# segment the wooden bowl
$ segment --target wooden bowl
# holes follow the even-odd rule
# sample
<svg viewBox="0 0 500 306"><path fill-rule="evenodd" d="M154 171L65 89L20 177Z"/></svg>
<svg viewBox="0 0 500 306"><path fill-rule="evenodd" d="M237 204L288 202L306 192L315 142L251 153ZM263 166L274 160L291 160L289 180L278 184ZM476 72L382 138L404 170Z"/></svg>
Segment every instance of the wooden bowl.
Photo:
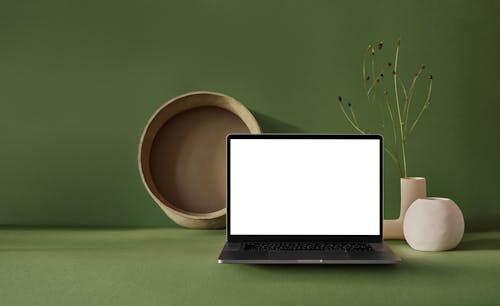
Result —
<svg viewBox="0 0 500 306"><path fill-rule="evenodd" d="M190 228L225 228L226 217L226 136L231 133L260 133L261 129L253 115L241 103L230 97L219 93L207 92L192 92L174 98L159 108L150 119L145 128L140 141L138 161L142 180L151 196L164 212L177 224Z"/></svg>

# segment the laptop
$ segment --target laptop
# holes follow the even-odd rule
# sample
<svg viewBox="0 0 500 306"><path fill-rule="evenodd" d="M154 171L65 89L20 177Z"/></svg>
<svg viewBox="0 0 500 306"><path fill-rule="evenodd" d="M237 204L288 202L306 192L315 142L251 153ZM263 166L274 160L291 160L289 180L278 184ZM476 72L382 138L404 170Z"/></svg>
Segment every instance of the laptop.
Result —
<svg viewBox="0 0 500 306"><path fill-rule="evenodd" d="M268 134L248 135L228 135L227 142L227 241L218 259L218 263L274 264L396 264L401 260L383 241L383 138L379 135L344 135Z"/></svg>

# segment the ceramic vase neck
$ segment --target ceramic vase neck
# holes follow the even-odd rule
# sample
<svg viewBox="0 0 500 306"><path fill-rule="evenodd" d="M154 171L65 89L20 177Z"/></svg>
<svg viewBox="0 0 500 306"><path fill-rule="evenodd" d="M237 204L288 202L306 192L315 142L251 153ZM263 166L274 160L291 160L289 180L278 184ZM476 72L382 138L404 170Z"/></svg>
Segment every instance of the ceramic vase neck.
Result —
<svg viewBox="0 0 500 306"><path fill-rule="evenodd" d="M403 220L407 210L412 203L416 200L421 198L425 198L427 196L426 189L426 182L425 178L421 177L409 177L407 178L401 178L400 182L401 184L401 202L400 215L398 219L402 221Z"/></svg>

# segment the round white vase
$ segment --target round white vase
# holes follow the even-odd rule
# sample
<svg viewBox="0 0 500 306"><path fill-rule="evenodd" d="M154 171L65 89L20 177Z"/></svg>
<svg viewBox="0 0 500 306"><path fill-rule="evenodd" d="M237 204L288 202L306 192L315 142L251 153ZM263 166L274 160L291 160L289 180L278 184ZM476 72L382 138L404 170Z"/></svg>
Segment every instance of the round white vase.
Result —
<svg viewBox="0 0 500 306"><path fill-rule="evenodd" d="M450 199L433 197L426 197L428 198L417 199L408 209L405 216L403 227L405 239L412 248L421 251L442 251L455 248L460 242L464 233L464 220L462 212L455 202Z"/></svg>

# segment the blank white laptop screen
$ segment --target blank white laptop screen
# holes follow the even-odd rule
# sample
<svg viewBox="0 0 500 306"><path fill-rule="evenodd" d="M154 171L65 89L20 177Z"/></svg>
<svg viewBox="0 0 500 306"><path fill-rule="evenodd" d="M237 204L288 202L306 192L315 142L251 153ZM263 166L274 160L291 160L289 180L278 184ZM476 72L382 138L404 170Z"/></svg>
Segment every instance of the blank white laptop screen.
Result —
<svg viewBox="0 0 500 306"><path fill-rule="evenodd" d="M380 139L230 139L230 235L380 235L380 170Z"/></svg>

